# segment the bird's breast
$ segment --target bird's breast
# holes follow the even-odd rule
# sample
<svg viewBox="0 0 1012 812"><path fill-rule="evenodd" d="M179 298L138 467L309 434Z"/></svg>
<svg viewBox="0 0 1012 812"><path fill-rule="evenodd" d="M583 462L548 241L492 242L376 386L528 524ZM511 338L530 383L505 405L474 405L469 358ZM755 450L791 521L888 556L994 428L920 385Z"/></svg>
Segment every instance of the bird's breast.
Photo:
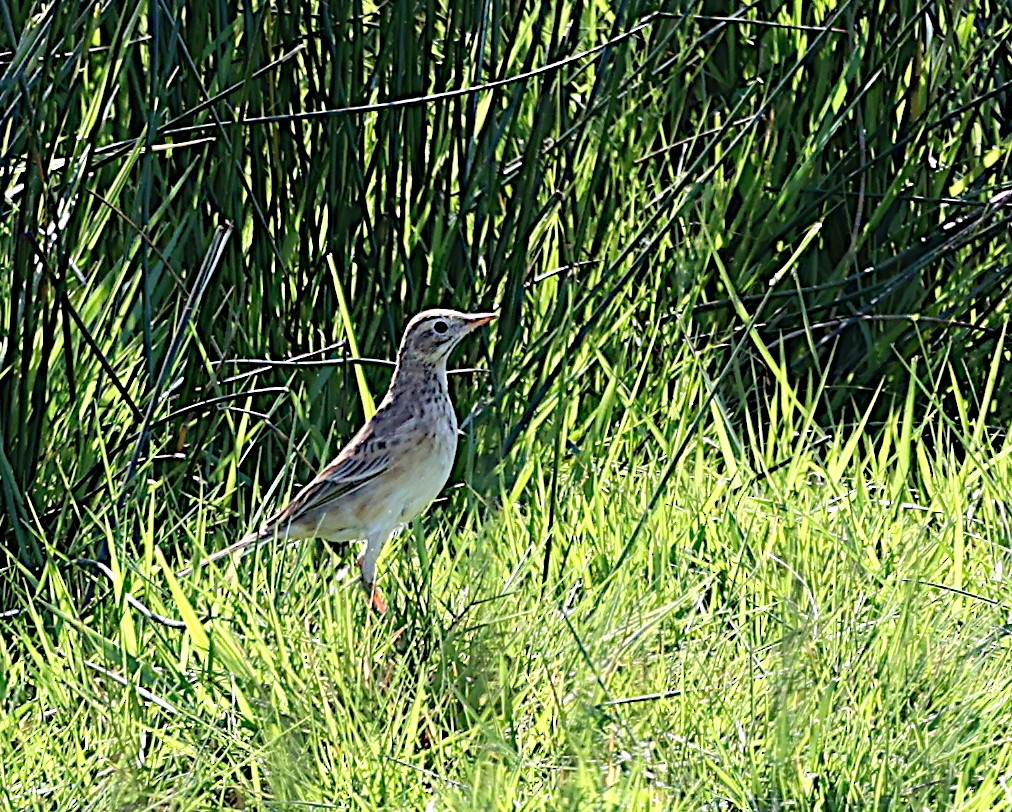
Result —
<svg viewBox="0 0 1012 812"><path fill-rule="evenodd" d="M449 478L455 457L457 441L456 422L441 416L440 420L422 421L414 448L407 454L401 478L404 498L402 502L400 521L407 522L419 515L437 497Z"/></svg>

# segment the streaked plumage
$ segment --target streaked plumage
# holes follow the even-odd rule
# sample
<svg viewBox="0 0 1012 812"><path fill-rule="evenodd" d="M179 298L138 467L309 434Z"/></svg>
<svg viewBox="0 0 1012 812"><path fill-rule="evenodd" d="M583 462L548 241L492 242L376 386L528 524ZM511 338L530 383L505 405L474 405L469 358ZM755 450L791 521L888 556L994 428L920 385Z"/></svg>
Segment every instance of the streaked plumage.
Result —
<svg viewBox="0 0 1012 812"><path fill-rule="evenodd" d="M419 516L443 488L451 471L457 446L457 422L447 385L447 360L453 349L467 334L496 317L490 313L468 314L443 309L420 312L409 322L400 345L394 377L375 414L340 452L286 507L237 543L209 557L204 564L274 536L285 539L322 538L332 542L366 541L357 561L372 604L382 610L382 601L375 589L377 559L384 543L398 527Z"/></svg>

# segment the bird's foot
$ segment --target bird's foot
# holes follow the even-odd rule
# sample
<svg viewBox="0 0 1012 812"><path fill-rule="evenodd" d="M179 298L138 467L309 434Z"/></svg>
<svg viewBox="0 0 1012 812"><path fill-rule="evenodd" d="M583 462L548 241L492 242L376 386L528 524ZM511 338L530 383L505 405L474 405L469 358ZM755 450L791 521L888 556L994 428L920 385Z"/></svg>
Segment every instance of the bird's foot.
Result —
<svg viewBox="0 0 1012 812"><path fill-rule="evenodd" d="M366 604L368 608L373 610L381 615L385 614L387 610L387 606L381 593L375 585L369 585L362 581L362 585L366 593Z"/></svg>
<svg viewBox="0 0 1012 812"><path fill-rule="evenodd" d="M366 594L366 604L368 608L373 610L382 615L386 613L387 607L381 593L375 583L371 584L367 582L364 573L360 583ZM360 569L363 567L361 558L357 563Z"/></svg>

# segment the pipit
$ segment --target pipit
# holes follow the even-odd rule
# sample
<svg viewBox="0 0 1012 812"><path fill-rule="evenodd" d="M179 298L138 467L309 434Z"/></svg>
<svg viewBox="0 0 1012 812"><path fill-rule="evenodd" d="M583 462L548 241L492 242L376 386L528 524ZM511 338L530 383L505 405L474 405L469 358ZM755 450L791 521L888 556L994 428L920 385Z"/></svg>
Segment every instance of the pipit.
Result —
<svg viewBox="0 0 1012 812"><path fill-rule="evenodd" d="M410 321L403 335L390 387L373 416L330 463L295 498L257 530L200 563L205 564L269 538L296 540L320 537L332 543L360 540L365 542L357 561L370 606L382 612L386 608L376 588L377 559L385 542L401 526L421 514L437 496L449 477L456 453L458 425L447 384L447 363L450 353L465 336L496 317L491 313L468 314L446 309L423 310Z"/></svg>

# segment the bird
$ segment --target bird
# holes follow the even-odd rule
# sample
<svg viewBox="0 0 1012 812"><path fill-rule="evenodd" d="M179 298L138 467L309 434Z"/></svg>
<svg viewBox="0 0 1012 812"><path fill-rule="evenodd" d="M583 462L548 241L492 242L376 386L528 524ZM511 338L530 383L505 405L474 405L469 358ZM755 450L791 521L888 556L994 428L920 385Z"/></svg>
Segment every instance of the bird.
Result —
<svg viewBox="0 0 1012 812"><path fill-rule="evenodd" d="M293 541L319 537L333 544L362 540L363 546L357 560L369 607L381 613L387 609L376 584L378 559L383 546L398 528L418 517L435 500L449 478L456 454L458 425L447 382L447 362L452 351L465 337L497 317L492 312L466 313L448 309L428 309L417 314L409 322L401 339L391 384L373 415L333 459L283 508L265 521L258 529L200 562L200 567L248 547L275 538Z"/></svg>

